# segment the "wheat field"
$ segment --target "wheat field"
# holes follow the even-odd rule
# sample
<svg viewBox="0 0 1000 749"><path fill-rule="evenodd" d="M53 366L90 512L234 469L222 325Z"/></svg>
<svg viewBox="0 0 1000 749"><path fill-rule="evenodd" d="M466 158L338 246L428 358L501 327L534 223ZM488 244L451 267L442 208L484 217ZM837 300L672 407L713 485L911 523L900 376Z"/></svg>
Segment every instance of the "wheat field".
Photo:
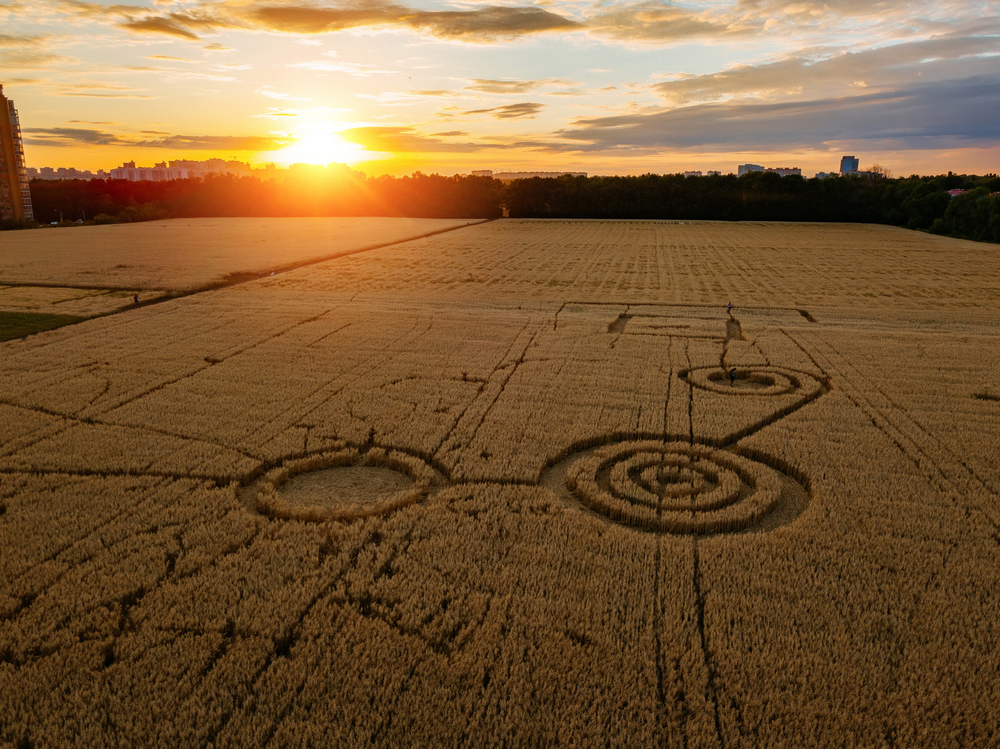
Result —
<svg viewBox="0 0 1000 749"><path fill-rule="evenodd" d="M104 289L184 291L222 282L233 276L254 276L331 256L396 242L474 223L466 220L387 218L236 219L230 218L192 218L125 224L4 233L0 240L0 284L33 285Z"/></svg>
<svg viewBox="0 0 1000 749"><path fill-rule="evenodd" d="M501 220L337 259L0 344L0 747L843 747L982 747L1000 744L1000 248L878 226Z"/></svg>

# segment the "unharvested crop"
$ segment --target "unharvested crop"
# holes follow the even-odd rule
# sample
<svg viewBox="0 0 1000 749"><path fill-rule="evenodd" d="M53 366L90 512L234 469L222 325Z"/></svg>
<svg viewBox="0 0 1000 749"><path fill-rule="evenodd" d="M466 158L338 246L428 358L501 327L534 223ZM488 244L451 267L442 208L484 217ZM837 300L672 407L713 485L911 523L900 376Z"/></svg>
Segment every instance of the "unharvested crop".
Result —
<svg viewBox="0 0 1000 749"><path fill-rule="evenodd" d="M1000 733L1000 543L1000 483L996 475L1000 406L1000 351L995 303L1000 286L998 249L881 227L700 223L499 221L306 267L270 278L161 303L0 345L0 746L181 747L385 746L989 747ZM370 470L374 491L328 493Z"/></svg>
<svg viewBox="0 0 1000 749"><path fill-rule="evenodd" d="M231 275L254 276L306 262L407 239L470 223L464 220L380 218L292 219L178 219L129 225L95 226L67 229L7 233L0 237L0 283L35 284L81 288L165 290L181 291L221 282Z"/></svg>

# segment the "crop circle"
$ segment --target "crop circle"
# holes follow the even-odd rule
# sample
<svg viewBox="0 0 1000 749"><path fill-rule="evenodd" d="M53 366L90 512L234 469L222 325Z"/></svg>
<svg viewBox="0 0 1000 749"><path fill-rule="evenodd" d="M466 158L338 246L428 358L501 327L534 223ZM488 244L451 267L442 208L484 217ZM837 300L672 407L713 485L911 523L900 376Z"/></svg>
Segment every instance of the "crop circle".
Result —
<svg viewBox="0 0 1000 749"><path fill-rule="evenodd" d="M809 398L819 394L823 386L821 382L810 374L785 368L769 366L751 366L749 367L735 367L735 379L731 378L730 370L717 367L705 367L693 369L684 373L684 379L694 387L712 392L729 395L778 396L795 393Z"/></svg>
<svg viewBox="0 0 1000 749"><path fill-rule="evenodd" d="M317 522L346 521L384 514L419 501L426 497L435 478L435 471L418 458L401 452L375 448L362 453L355 449L349 448L287 461L264 476L257 484L253 503L257 511L273 519Z"/></svg>
<svg viewBox="0 0 1000 749"><path fill-rule="evenodd" d="M584 456L571 465L566 475L566 486L584 505L616 522L646 530L686 534L701 534L739 531L752 526L773 509L781 494L781 484L777 474L763 464L724 450L681 442L633 441L609 445Z"/></svg>

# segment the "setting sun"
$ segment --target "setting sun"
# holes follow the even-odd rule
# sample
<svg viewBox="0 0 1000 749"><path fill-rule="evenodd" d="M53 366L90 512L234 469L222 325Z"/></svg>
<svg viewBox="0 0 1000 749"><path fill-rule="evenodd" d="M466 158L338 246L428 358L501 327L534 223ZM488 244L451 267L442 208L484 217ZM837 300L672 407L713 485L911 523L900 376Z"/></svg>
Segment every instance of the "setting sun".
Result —
<svg viewBox="0 0 1000 749"><path fill-rule="evenodd" d="M333 163L353 164L375 158L376 154L368 151L359 145L346 141L334 132L328 131L315 131L298 134L294 142L287 147L261 156L266 156L281 164L304 163L322 165Z"/></svg>

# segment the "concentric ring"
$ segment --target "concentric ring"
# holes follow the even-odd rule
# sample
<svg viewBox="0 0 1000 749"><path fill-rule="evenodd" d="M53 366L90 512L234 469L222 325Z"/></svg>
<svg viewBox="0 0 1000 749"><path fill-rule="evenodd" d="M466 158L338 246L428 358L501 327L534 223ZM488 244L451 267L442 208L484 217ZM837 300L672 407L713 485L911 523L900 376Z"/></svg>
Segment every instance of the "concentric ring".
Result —
<svg viewBox="0 0 1000 749"><path fill-rule="evenodd" d="M631 441L609 445L584 456L571 465L566 474L566 487L586 506L618 523L653 531L686 534L701 534L738 531L752 526L773 509L781 494L781 484L777 474L765 465L724 450L681 442Z"/></svg>
<svg viewBox="0 0 1000 749"><path fill-rule="evenodd" d="M730 371L719 367L705 367L689 370L683 374L683 378L694 387L721 394L747 396L770 397L793 394L809 398L819 394L823 387L822 382L810 374L786 368L770 366L751 366L747 367L735 367L735 381L730 379Z"/></svg>

